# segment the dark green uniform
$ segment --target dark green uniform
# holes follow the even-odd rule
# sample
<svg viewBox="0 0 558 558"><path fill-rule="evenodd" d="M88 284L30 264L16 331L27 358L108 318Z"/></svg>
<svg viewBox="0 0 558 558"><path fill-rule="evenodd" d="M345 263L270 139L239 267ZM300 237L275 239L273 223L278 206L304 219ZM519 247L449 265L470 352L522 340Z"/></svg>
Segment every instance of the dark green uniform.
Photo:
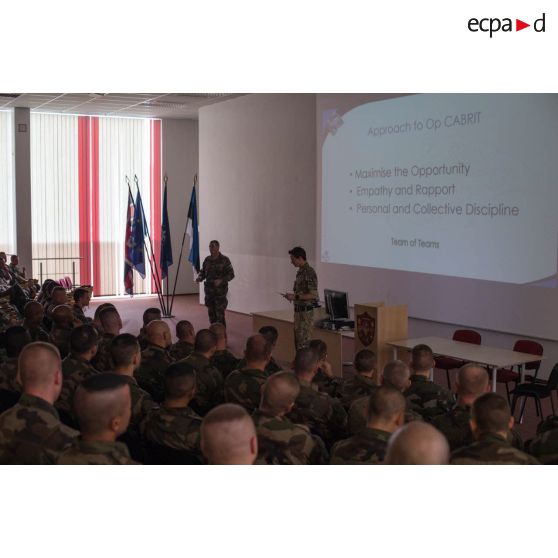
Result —
<svg viewBox="0 0 558 558"><path fill-rule="evenodd" d="M31 327L24 322L23 325L29 334L31 341L34 342L40 341L41 342L50 342L50 338L49 335L44 328L40 325Z"/></svg>
<svg viewBox="0 0 558 558"><path fill-rule="evenodd" d="M176 343L172 344L169 350L169 353L172 359L176 361L181 360L189 356L194 350L194 344L184 341L177 341Z"/></svg>
<svg viewBox="0 0 558 558"><path fill-rule="evenodd" d="M209 256L205 258L199 276L201 280L205 281L204 285L205 293L205 304L208 309L209 323L221 323L225 326L225 313L228 303L227 297L228 289L228 284L234 277L234 271L230 259L221 253L214 259ZM221 284L217 286L213 283L218 279L222 280Z"/></svg>
<svg viewBox="0 0 558 558"><path fill-rule="evenodd" d="M99 341L97 352L91 362L94 367L101 372L106 372L113 371L113 366L110 348L112 341L116 336L112 334L104 333Z"/></svg>
<svg viewBox="0 0 558 558"><path fill-rule="evenodd" d="M327 375L320 367L313 379L312 384L316 385L319 391L326 393L332 397L336 398L341 399L343 387L343 379L338 377L332 377Z"/></svg>
<svg viewBox="0 0 558 558"><path fill-rule="evenodd" d="M445 414L452 408L455 403L455 397L448 389L433 382L421 375L414 374L410 378L411 384L404 394L408 401L413 405L414 409L422 415L425 420L429 421L435 416Z"/></svg>
<svg viewBox="0 0 558 558"><path fill-rule="evenodd" d="M363 397L369 396L376 390L378 386L375 380L357 373L356 373L344 382L342 393L342 401L346 408L350 408L353 402Z"/></svg>
<svg viewBox="0 0 558 558"><path fill-rule="evenodd" d="M223 378L227 378L230 373L238 369L239 369L239 359L234 356L231 352L226 349L216 351L214 355L211 360L211 365L219 370Z"/></svg>
<svg viewBox="0 0 558 558"><path fill-rule="evenodd" d="M58 410L72 414L72 405L75 392L83 380L99 373L90 363L70 353L62 362L63 383L61 393L55 404Z"/></svg>
<svg viewBox="0 0 558 558"><path fill-rule="evenodd" d="M265 373L267 377L268 377L275 373L284 370L277 363L273 357L271 357L268 363L265 368ZM246 367L246 360L243 358L239 360L237 365L234 369L241 369Z"/></svg>
<svg viewBox="0 0 558 558"><path fill-rule="evenodd" d="M267 377L263 370L244 368L233 372L226 378L224 385L224 394L226 403L234 403L244 407L250 414L259 407L261 396L261 392L262 386L266 383Z"/></svg>
<svg viewBox="0 0 558 558"><path fill-rule="evenodd" d="M125 376L130 388L131 400L131 412L130 427L139 429L153 409L157 407L150 394L141 388L138 384L135 378L129 376Z"/></svg>
<svg viewBox="0 0 558 558"><path fill-rule="evenodd" d="M61 358L65 358L70 352L70 335L72 331L71 327L66 328L60 326L54 323L50 332L50 342L57 347L60 352Z"/></svg>
<svg viewBox="0 0 558 558"><path fill-rule="evenodd" d="M146 349L141 352L141 363L138 369L135 371L134 375L139 386L150 394L156 402L161 402L164 397L164 373L168 366L174 362L168 351L160 346L148 344Z"/></svg>
<svg viewBox="0 0 558 558"><path fill-rule="evenodd" d="M191 364L196 371L196 393L191 403L191 408L203 417L210 410L223 402L223 379L219 371L211 365L210 361L206 357L199 353L194 351L190 356L179 362L187 362Z"/></svg>
<svg viewBox="0 0 558 558"><path fill-rule="evenodd" d="M300 380L301 389L299 395L296 400L294 408L287 416L292 422L308 426L313 434L320 437L324 441L328 447L335 441L345 438L347 433L347 414L340 401L324 393L318 391L316 387L303 380Z"/></svg>
<svg viewBox="0 0 558 558"><path fill-rule="evenodd" d="M56 409L49 403L41 398L23 393L18 403L0 416L0 464L45 464L54 463L58 457L59 453L69 446L79 433L61 423Z"/></svg>
<svg viewBox="0 0 558 558"><path fill-rule="evenodd" d="M62 453L58 459L57 464L62 465L132 465L138 463L131 459L127 446L120 442L96 441L97 442L85 441L79 438L73 445Z"/></svg>
<svg viewBox="0 0 558 558"><path fill-rule="evenodd" d="M538 435L528 443L528 452L537 458L542 464L558 464L558 417L549 417L539 425L537 429Z"/></svg>
<svg viewBox="0 0 558 558"><path fill-rule="evenodd" d="M72 307L74 318L74 320L81 322L83 324L91 323L93 320L90 318L85 316L84 312L82 308L76 304L75 303Z"/></svg>
<svg viewBox="0 0 558 558"><path fill-rule="evenodd" d="M339 441L333 446L330 464L334 465L375 464L383 462L385 455L388 441L391 435L389 432L365 427L361 432L345 440Z"/></svg>
<svg viewBox="0 0 558 558"><path fill-rule="evenodd" d="M470 445L455 451L451 454L450 464L459 465L479 465L483 464L506 465L527 465L540 464L535 458L515 448L504 438L495 434L483 434L477 441Z"/></svg>
<svg viewBox="0 0 558 558"><path fill-rule="evenodd" d="M252 416L256 428L258 439L258 455L255 464L303 465L310 464L327 464L327 452L322 441L311 434L308 426L292 423L287 417L278 417L256 410Z"/></svg>
<svg viewBox="0 0 558 558"><path fill-rule="evenodd" d="M294 300L294 325L295 347L297 349L308 347L310 341L312 337L312 332L314 325L313 301L298 301ZM316 272L306 261L303 266L298 269L293 288L294 295L313 294L315 302L319 300L318 289L318 281Z"/></svg>
<svg viewBox="0 0 558 558"><path fill-rule="evenodd" d="M18 357L8 357L0 366L0 389L4 389L10 391L21 391L21 386L17 383L16 379L18 366Z"/></svg>

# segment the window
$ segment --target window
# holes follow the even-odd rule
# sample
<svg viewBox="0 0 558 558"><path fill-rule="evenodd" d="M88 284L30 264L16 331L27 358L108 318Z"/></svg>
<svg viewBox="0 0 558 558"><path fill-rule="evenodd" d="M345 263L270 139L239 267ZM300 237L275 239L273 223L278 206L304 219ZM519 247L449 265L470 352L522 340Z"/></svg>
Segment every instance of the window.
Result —
<svg viewBox="0 0 558 558"><path fill-rule="evenodd" d="M17 249L15 239L15 194L14 171L14 152L13 148L14 130L13 111L0 111L0 201L0 244L0 251L4 251L9 254L15 253Z"/></svg>

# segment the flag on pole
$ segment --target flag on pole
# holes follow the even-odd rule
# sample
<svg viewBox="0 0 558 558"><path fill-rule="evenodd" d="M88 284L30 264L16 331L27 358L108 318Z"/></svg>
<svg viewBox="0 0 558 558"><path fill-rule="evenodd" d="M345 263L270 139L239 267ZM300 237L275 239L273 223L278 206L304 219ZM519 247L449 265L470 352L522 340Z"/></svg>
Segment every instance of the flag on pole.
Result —
<svg viewBox="0 0 558 558"><path fill-rule="evenodd" d="M187 220L187 227L186 231L190 238L190 250L188 260L192 265L196 273L200 273L200 267L199 244L198 222L197 211L196 190L194 184L192 191Z"/></svg>
<svg viewBox="0 0 558 558"><path fill-rule="evenodd" d="M134 284L133 277L133 264L132 260L133 244L134 210L134 203L131 191L129 191L127 213L125 237L124 271L124 278L125 292L130 295L133 295L133 288Z"/></svg>
<svg viewBox="0 0 558 558"><path fill-rule="evenodd" d="M171 241L170 230L167 207L167 187L165 183L163 206L161 243L160 254L161 280L162 279L166 278L168 274L168 267L173 265L172 246Z"/></svg>
<svg viewBox="0 0 558 558"><path fill-rule="evenodd" d="M136 199L133 224L132 235L131 260L133 266L143 279L145 277L145 252L144 245L145 229L143 217L143 207L140 193L138 188Z"/></svg>

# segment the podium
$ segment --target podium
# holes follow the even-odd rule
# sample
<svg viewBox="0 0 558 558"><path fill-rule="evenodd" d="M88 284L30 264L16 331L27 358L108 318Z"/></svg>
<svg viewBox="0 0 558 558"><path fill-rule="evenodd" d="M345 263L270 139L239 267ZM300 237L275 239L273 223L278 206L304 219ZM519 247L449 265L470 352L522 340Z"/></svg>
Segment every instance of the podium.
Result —
<svg viewBox="0 0 558 558"><path fill-rule="evenodd" d="M382 371L386 363L393 359L393 347L388 345L388 342L408 338L408 310L406 305L394 306L385 306L383 302L371 302L362 304L355 304L354 308L355 326L355 353L363 349L369 349L376 354L378 361L378 370Z"/></svg>

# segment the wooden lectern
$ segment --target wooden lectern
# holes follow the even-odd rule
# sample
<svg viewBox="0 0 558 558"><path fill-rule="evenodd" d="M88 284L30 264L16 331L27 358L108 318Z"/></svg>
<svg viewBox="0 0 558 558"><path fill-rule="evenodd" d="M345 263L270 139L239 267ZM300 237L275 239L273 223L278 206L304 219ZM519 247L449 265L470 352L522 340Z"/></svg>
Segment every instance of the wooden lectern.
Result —
<svg viewBox="0 0 558 558"><path fill-rule="evenodd" d="M408 338L408 310L406 305L396 306L384 306L383 302L371 302L362 304L355 304L354 308L355 330L355 353L362 349L369 349L377 355L378 363L378 370L382 371L386 363L393 359L393 347L387 345L388 342Z"/></svg>

